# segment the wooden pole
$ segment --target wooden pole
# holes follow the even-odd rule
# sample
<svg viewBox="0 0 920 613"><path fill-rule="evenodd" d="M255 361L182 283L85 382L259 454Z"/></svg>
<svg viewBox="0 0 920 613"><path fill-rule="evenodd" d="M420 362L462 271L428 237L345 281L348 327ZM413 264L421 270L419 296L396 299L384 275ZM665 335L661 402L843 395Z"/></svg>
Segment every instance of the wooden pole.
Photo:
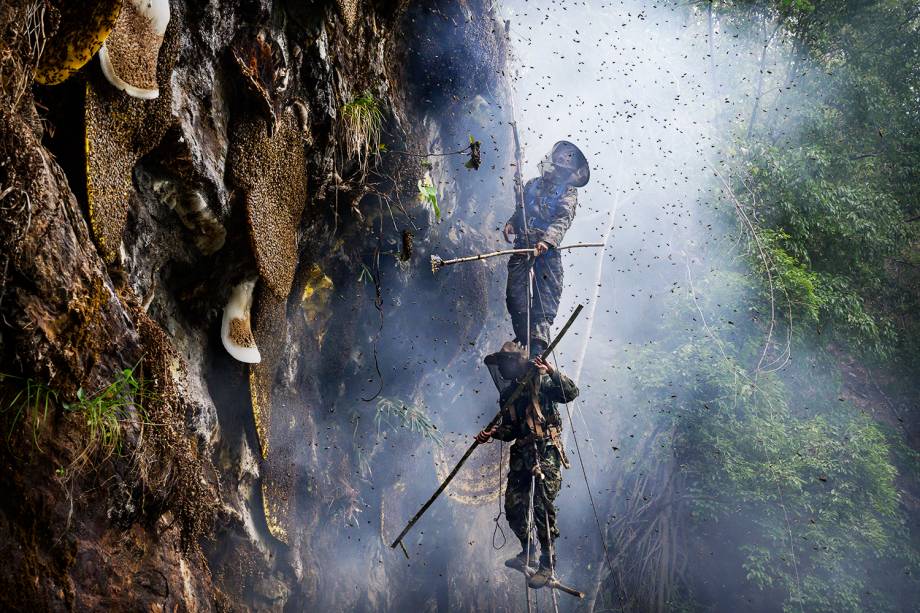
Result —
<svg viewBox="0 0 920 613"><path fill-rule="evenodd" d="M552 589L558 590L580 599L584 598L585 594L575 588L566 585L560 582L556 578L552 578L547 581L546 586Z"/></svg>
<svg viewBox="0 0 920 613"><path fill-rule="evenodd" d="M412 518L390 547L395 549L401 542L404 537L446 488L472 453L480 445L475 439L456 465L432 495ZM500 410L484 429L488 429L497 424L501 417L503 412L515 402L529 382L532 374L520 382ZM584 307L579 303L566 323L549 346L541 354L542 359L546 360L577 317Z"/></svg>
<svg viewBox="0 0 920 613"><path fill-rule="evenodd" d="M431 264L433 272L437 272L441 267L465 262L482 260L504 255L523 254L533 254L535 249L529 248L523 248L519 249L509 249L445 260L436 255L431 255ZM605 243L579 243L559 247L553 249L562 250L580 248L605 247Z"/></svg>
<svg viewBox="0 0 920 613"><path fill-rule="evenodd" d="M582 599L584 598L585 594L577 589L562 583L554 577L547 580L545 587L561 591L577 598ZM537 572L532 569L528 569L526 573L527 577L530 577Z"/></svg>
<svg viewBox="0 0 920 613"><path fill-rule="evenodd" d="M561 582L554 576L547 580L544 586L552 589L561 591L577 598L582 599L585 597L585 593L573 587L567 585ZM529 579L536 574L537 569L528 565L527 567L517 568L513 569L524 573L526 578ZM532 590L539 589L541 588L528 588Z"/></svg>

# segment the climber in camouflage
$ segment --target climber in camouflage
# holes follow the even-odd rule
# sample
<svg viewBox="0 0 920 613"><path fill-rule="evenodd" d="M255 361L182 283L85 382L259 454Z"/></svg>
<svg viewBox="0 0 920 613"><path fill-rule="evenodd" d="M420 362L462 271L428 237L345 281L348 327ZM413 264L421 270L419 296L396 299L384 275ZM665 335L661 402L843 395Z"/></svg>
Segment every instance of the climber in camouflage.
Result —
<svg viewBox="0 0 920 613"><path fill-rule="evenodd" d="M535 543L528 539L528 512L530 504L531 482L535 484L533 499L533 520L541 547L540 566L529 582L531 587L541 588L553 574L555 563L553 543L559 535L554 501L562 485L561 466L569 466L561 438L562 422L556 403L570 403L580 392L571 380L539 357L528 363L525 349L510 341L501 350L486 357L485 361L500 391L500 406L505 407L521 380L529 380L522 394L503 412L497 425L482 431L475 438L483 444L492 438L504 441L514 441L510 451L510 462L505 499L505 511L509 524L522 545L522 553L506 562L507 566L523 571L528 561L536 559Z"/></svg>
<svg viewBox="0 0 920 613"><path fill-rule="evenodd" d="M577 204L577 188L586 185L590 176L589 166L583 153L573 144L567 141L558 141L540 164L541 176L527 182L523 189L523 206L517 202L514 213L503 228L503 236L508 243L514 235L514 247L520 249L533 249L533 254L515 254L509 259L506 295L506 301L517 343L526 345L529 339L532 356L539 355L548 344L550 328L557 313L562 290L563 270L559 247L574 218ZM528 278L532 269L534 274L528 329Z"/></svg>

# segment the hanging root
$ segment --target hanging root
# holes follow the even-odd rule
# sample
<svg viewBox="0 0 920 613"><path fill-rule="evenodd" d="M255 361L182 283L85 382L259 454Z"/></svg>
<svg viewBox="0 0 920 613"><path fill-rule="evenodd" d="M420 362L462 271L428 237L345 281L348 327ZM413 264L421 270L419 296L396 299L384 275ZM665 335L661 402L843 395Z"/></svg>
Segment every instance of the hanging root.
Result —
<svg viewBox="0 0 920 613"><path fill-rule="evenodd" d="M606 533L611 536L610 549L615 552L613 562L613 576L609 574L603 563L599 565L596 587L590 602L597 606L617 604L622 610L666 611L680 588L685 559L680 518L684 516L683 499L678 492L680 485L670 462L661 462L656 466L630 471L619 479L614 488L620 495L620 504L611 509L611 514L617 518L607 524ZM636 452L634 457L641 457L661 443L661 436L668 436L664 430L656 429Z"/></svg>
<svg viewBox="0 0 920 613"><path fill-rule="evenodd" d="M3 104L7 105L10 112L16 111L22 98L31 86L34 72L40 62L45 46L47 34L45 29L46 3L41 0L35 0L29 4L25 10L24 19L16 24L10 24L10 40L4 42L3 48L0 52L0 94L4 99Z"/></svg>

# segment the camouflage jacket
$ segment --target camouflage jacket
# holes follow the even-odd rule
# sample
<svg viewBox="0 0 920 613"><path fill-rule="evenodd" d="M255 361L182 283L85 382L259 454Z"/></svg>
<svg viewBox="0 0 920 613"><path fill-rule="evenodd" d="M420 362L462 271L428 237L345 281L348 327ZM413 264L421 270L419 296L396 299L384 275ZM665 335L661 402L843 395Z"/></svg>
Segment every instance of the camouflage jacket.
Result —
<svg viewBox="0 0 920 613"><path fill-rule="evenodd" d="M508 223L514 227L516 234L515 246L519 248L531 247L538 241L543 240L553 247L558 247L572 223L575 215L577 203L577 189L567 185L556 186L545 183L541 177L528 181L524 188L524 210L518 205ZM525 212L530 236L526 238L523 233Z"/></svg>
<svg viewBox="0 0 920 613"><path fill-rule="evenodd" d="M572 380L557 370L551 375L541 375L538 385L539 408L543 418L542 423L544 427L553 426L561 431L562 423L557 404L570 402L579 395L579 390ZM511 441L529 436L532 432L528 424L528 409L531 405L531 396L525 388L512 405L503 411L496 431L492 437L504 441ZM517 386L516 383L507 387L501 394L500 403L503 407Z"/></svg>

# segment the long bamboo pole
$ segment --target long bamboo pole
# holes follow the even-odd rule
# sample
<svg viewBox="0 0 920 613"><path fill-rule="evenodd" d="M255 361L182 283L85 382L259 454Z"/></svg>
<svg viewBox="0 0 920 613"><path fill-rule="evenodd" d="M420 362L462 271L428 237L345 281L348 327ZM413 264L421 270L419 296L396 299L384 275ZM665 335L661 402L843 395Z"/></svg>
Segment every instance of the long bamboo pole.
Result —
<svg viewBox="0 0 920 613"><path fill-rule="evenodd" d="M390 547L395 549L414 525L447 487L473 452L479 445L478 441L474 441L464 454L456 465L432 495L412 518ZM504 411L508 409L518 398L529 382L531 375L520 381L515 389L499 411L484 429L489 429L498 423ZM566 323L549 346L541 354L542 359L547 359L561 339L569 329L584 307L578 304Z"/></svg>
<svg viewBox="0 0 920 613"><path fill-rule="evenodd" d="M431 263L432 271L436 272L442 267L459 263L482 260L505 255L524 254L532 254L536 251L531 248L521 248L519 249L508 249L469 256L445 260L436 255L431 255ZM579 243L554 248L558 250L564 250L578 248L605 247L605 243Z"/></svg>

